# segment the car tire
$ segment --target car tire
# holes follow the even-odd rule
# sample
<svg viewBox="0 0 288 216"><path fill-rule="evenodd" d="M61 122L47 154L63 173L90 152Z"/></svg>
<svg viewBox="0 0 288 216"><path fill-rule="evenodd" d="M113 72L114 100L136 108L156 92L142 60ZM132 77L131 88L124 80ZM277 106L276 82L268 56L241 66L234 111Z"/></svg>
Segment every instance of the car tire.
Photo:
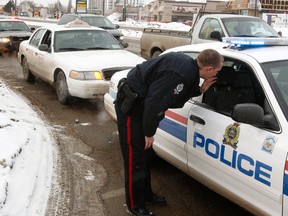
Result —
<svg viewBox="0 0 288 216"><path fill-rule="evenodd" d="M61 71L57 74L56 80L56 84L55 85L58 101L63 104L68 104L71 97L68 90L68 86L66 80L65 74Z"/></svg>
<svg viewBox="0 0 288 216"><path fill-rule="evenodd" d="M152 58L159 56L162 52L160 50L156 50L152 55Z"/></svg>
<svg viewBox="0 0 288 216"><path fill-rule="evenodd" d="M23 75L25 80L30 83L34 83L36 78L35 75L32 74L29 68L28 63L26 58L24 56L22 63Z"/></svg>

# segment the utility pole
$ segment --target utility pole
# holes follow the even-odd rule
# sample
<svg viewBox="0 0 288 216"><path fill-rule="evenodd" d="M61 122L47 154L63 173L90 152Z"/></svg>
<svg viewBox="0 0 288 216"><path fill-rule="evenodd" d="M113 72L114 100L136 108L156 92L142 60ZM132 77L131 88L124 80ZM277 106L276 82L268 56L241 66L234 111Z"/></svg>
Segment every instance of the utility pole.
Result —
<svg viewBox="0 0 288 216"><path fill-rule="evenodd" d="M124 1L123 6L123 10L122 21L126 21L126 0L122 0Z"/></svg>
<svg viewBox="0 0 288 216"><path fill-rule="evenodd" d="M15 0L15 16L17 16L17 0Z"/></svg>
<svg viewBox="0 0 288 216"><path fill-rule="evenodd" d="M57 0L57 9L58 13L57 14L57 18L61 17L60 16L59 4L59 0Z"/></svg>
<svg viewBox="0 0 288 216"><path fill-rule="evenodd" d="M254 13L255 18L256 16L257 4L257 0L255 0L255 4Z"/></svg>

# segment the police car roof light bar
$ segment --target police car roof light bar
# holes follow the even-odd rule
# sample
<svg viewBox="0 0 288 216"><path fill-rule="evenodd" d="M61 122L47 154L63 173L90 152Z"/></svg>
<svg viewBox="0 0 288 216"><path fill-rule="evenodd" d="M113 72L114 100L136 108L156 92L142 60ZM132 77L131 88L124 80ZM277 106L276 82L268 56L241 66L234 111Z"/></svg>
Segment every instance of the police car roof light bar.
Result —
<svg viewBox="0 0 288 216"><path fill-rule="evenodd" d="M230 45L230 47L233 48L246 48L250 47L250 48L262 46L288 46L288 38L262 38L240 37L225 37L221 40L225 43L231 44Z"/></svg>

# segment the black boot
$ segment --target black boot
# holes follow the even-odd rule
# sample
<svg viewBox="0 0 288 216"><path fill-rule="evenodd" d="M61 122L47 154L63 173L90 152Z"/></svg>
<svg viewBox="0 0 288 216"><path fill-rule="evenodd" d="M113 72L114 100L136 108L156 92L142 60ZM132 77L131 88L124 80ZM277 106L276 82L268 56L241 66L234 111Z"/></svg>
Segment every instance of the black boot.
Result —
<svg viewBox="0 0 288 216"><path fill-rule="evenodd" d="M153 193L148 197L146 199L146 203L151 204L160 205L158 206L163 206L167 205L167 204L166 200L164 196L159 196L154 193Z"/></svg>

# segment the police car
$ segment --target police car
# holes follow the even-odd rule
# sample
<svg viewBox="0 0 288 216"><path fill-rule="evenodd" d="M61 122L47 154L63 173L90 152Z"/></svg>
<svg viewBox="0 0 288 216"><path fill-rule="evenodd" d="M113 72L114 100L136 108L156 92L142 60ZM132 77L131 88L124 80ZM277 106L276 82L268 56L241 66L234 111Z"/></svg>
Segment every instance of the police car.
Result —
<svg viewBox="0 0 288 216"><path fill-rule="evenodd" d="M273 38L263 39L232 38L228 40L224 39L224 43L190 45L173 48L165 52L181 52L195 58L200 51L209 48L214 48L225 57L225 63L218 75L217 81L205 94L191 99L180 109L170 109L166 111L165 118L161 121L156 133L153 148L158 155L200 182L239 205L257 215L288 215L288 116L288 58L287 54L288 46L287 39L282 38L277 40ZM110 116L116 120L115 112L113 106L117 91L117 83L128 71L116 74L111 79L109 92L104 97L105 107Z"/></svg>
<svg viewBox="0 0 288 216"><path fill-rule="evenodd" d="M59 102L65 104L69 103L73 97L88 99L92 99L103 96L109 90L109 81L111 77L115 72L131 68L136 64L144 61L144 59L124 49L122 45L109 33L101 28L93 27L81 20L75 20L65 25L50 25L39 28L32 35L28 41L21 42L18 54L18 59L22 66L24 78L29 82L34 82L37 77L51 84L55 87Z"/></svg>

